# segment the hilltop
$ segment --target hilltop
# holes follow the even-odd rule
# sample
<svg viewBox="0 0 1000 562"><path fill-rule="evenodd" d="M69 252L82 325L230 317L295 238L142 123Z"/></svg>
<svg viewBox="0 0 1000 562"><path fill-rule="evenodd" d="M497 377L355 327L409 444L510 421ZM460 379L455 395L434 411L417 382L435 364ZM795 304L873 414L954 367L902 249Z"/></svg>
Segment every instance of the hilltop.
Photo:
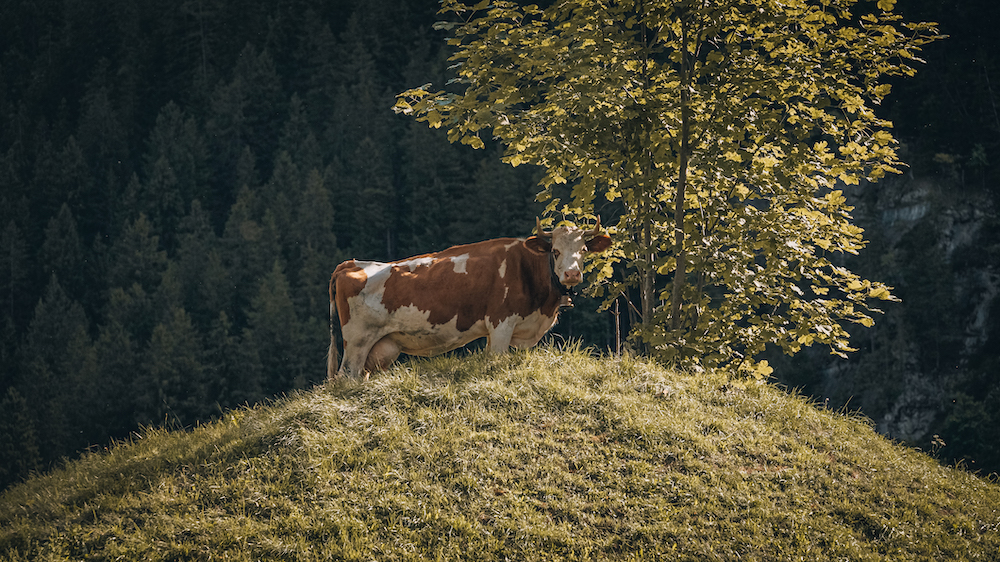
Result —
<svg viewBox="0 0 1000 562"><path fill-rule="evenodd" d="M120 559L127 560L619 560L996 560L1000 553L1000 486L878 436L865 418L827 410L772 385L733 379L724 373L677 373L640 360L593 357L582 351L545 348L498 357L477 354L403 363L365 383L328 384L261 406L230 411L221 420L186 431L148 430L131 440L36 477L0 495L0 560Z"/></svg>

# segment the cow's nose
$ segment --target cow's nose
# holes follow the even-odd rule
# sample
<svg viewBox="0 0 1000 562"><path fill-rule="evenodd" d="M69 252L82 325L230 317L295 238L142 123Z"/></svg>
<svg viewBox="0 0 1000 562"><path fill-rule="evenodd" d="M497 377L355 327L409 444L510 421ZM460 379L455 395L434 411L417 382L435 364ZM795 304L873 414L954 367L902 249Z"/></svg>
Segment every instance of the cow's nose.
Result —
<svg viewBox="0 0 1000 562"><path fill-rule="evenodd" d="M568 286L578 284L582 281L582 273L578 270L567 270L564 275L564 284Z"/></svg>

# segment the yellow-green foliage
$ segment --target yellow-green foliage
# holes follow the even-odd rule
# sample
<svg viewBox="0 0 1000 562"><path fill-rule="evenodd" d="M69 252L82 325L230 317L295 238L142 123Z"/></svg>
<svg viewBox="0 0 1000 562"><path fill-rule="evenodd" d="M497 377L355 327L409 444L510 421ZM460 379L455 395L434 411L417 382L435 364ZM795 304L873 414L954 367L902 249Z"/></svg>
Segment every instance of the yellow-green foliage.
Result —
<svg viewBox="0 0 1000 562"><path fill-rule="evenodd" d="M132 442L87 457L10 490L0 497L0 560L264 560L988 560L1000 557L1000 487L877 436L865 419L824 410L772 386L720 373L682 374L635 359L595 358L579 350L542 349L502 356L449 357L405 363L362 384L349 383L317 388L265 406L232 412L220 421L185 432L150 430Z"/></svg>

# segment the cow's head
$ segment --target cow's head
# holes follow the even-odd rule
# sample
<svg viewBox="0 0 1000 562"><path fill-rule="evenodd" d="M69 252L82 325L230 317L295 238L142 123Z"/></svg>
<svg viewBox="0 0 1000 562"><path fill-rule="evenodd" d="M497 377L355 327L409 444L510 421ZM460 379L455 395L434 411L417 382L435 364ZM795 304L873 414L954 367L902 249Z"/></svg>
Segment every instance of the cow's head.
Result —
<svg viewBox="0 0 1000 562"><path fill-rule="evenodd" d="M551 253L553 272L561 284L568 288L578 285L582 280L582 257L587 252L599 252L608 248L611 243L610 237L600 231L600 217L593 230L583 230L573 227L560 227L548 232L542 230L539 220L536 216L536 227L537 235L530 237L525 241L525 245L529 250L539 253Z"/></svg>

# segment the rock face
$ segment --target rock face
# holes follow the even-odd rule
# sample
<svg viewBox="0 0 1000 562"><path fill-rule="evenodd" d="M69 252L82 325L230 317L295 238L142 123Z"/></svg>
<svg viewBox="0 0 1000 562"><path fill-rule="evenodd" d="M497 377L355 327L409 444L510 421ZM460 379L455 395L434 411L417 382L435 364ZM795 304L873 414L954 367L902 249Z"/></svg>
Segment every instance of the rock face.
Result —
<svg viewBox="0 0 1000 562"><path fill-rule="evenodd" d="M967 187L956 173L930 177L909 174L872 184L843 188L854 206L854 216L870 243L864 251L844 263L864 277L889 283L902 303L886 303L874 328L852 330L852 344L859 349L846 361L818 349L778 362L778 379L834 407L860 410L874 421L880 433L924 447L937 435L947 444L941 454L952 459L963 459L975 469L1000 470L997 429L1000 420L1000 229L990 192L985 186Z"/></svg>

